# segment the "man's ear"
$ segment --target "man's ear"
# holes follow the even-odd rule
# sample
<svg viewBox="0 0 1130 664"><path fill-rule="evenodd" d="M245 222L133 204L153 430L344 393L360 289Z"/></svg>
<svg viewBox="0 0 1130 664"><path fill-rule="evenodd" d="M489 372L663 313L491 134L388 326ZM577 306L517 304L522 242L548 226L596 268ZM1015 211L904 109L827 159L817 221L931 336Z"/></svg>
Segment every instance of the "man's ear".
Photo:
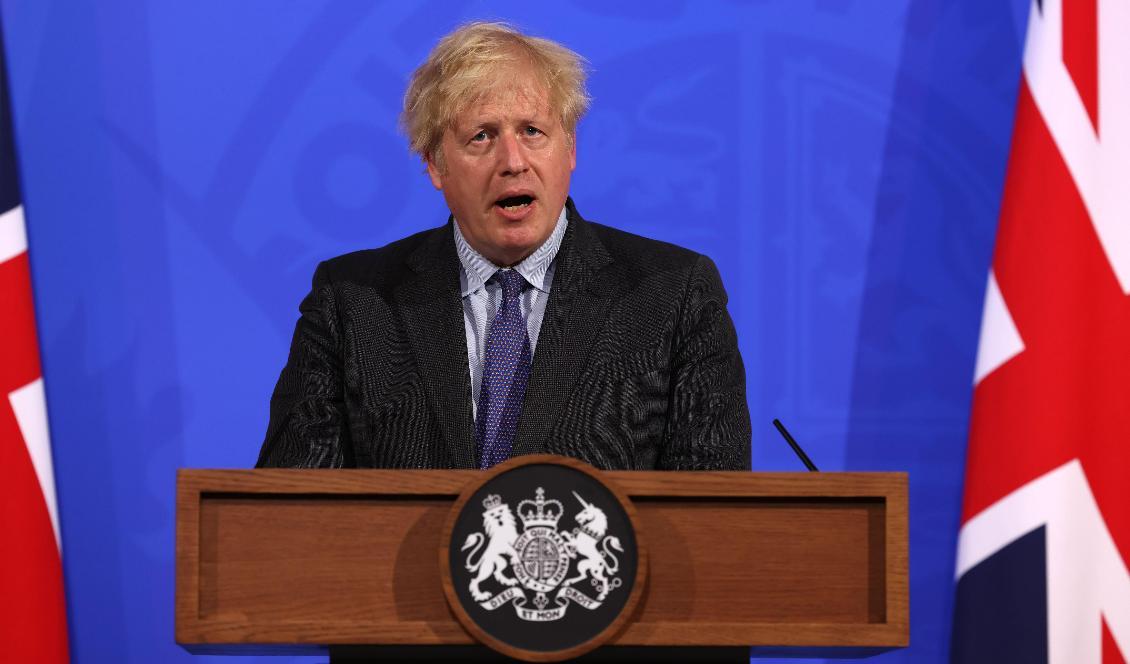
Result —
<svg viewBox="0 0 1130 664"><path fill-rule="evenodd" d="M574 133L573 139L570 146L570 171L575 170L576 164L576 136Z"/></svg>
<svg viewBox="0 0 1130 664"><path fill-rule="evenodd" d="M426 166L429 177L434 187L438 190L443 190L443 170L436 162L435 156L429 152L425 157Z"/></svg>

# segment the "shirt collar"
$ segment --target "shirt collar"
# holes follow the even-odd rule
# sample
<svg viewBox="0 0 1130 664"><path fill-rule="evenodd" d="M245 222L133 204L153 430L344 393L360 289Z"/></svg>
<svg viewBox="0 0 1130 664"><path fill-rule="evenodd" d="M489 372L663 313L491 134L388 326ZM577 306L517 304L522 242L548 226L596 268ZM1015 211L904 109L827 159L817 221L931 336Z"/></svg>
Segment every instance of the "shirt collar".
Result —
<svg viewBox="0 0 1130 664"><path fill-rule="evenodd" d="M567 211L563 208L558 217L554 230L544 243L529 256L514 267L530 285L546 293L546 275L558 252L567 226ZM501 267L494 264L470 246L456 221L453 225L457 253L460 263L460 278L461 296L466 296L484 287L486 283Z"/></svg>

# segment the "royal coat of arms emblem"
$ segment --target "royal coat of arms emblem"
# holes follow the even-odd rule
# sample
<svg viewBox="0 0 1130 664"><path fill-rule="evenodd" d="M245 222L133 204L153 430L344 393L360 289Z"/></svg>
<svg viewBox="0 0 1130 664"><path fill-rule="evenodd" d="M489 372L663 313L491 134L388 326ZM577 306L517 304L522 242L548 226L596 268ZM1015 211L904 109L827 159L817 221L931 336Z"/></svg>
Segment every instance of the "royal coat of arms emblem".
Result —
<svg viewBox="0 0 1130 664"><path fill-rule="evenodd" d="M482 502L482 531L468 534L461 549L466 554L465 569L473 575L469 584L470 597L483 609L493 611L510 604L520 619L533 622L549 622L562 619L571 603L592 611L599 608L609 595L622 585L618 555L624 552L619 537L608 533L608 519L604 511L575 491L571 492L578 506L573 518L576 526L570 530L557 527L566 511L561 500L546 497L545 488L538 486L532 499L523 499L517 505L517 516L498 494L490 494Z"/></svg>
<svg viewBox="0 0 1130 664"><path fill-rule="evenodd" d="M449 516L440 553L443 588L456 619L477 640L509 656L534 661L554 661L578 657L612 639L625 624L641 596L646 580L646 550L641 543L630 500L593 468L578 460L548 455L526 455L498 465L464 488Z"/></svg>

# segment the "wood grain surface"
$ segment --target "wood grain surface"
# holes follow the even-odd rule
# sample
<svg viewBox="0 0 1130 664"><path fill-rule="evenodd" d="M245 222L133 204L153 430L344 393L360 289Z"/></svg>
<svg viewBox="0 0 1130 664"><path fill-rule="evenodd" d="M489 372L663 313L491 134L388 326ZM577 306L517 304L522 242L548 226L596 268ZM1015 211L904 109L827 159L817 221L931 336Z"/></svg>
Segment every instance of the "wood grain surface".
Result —
<svg viewBox="0 0 1130 664"><path fill-rule="evenodd" d="M436 562L448 513L469 482L482 478L480 471L284 470L180 470L178 480L176 639L183 644L467 644L475 642L447 607ZM629 624L610 643L618 645L747 645L897 647L908 643L907 477L902 473L621 472L604 472L601 477L632 500L649 557L648 582Z"/></svg>

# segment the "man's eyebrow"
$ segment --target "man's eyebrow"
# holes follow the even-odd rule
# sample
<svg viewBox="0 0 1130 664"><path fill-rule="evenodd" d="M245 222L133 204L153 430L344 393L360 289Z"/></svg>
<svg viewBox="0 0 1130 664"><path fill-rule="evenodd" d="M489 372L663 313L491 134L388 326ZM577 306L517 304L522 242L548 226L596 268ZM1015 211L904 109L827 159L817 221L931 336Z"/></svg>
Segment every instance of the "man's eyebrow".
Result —
<svg viewBox="0 0 1130 664"><path fill-rule="evenodd" d="M500 118L498 114L491 113L476 117L465 118L461 121L457 120L452 126L456 132L462 132L474 129L496 129L504 124L508 124L512 121L507 118ZM540 109L524 114L514 116L513 122L519 126L533 125L544 128L553 123L554 115L547 109Z"/></svg>
<svg viewBox="0 0 1130 664"><path fill-rule="evenodd" d="M490 119L486 119L482 120L474 120L463 123L458 123L453 126L453 129L458 133L474 131L484 129L492 129L497 128L498 124L496 120Z"/></svg>

